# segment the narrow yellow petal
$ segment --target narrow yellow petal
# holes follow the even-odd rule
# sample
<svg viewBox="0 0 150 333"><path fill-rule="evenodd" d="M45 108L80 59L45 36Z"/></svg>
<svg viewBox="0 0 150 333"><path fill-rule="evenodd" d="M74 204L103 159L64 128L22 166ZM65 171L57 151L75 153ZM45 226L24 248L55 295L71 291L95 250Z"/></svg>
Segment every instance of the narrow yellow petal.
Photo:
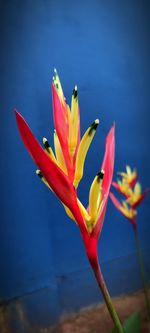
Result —
<svg viewBox="0 0 150 333"><path fill-rule="evenodd" d="M102 180L104 175L104 171L102 169L96 176L93 181L90 189L89 196L89 214L91 218L91 222L92 220L94 224L95 223L97 218L99 209L102 199Z"/></svg>
<svg viewBox="0 0 150 333"><path fill-rule="evenodd" d="M87 130L83 136L80 142L77 154L76 161L76 165L74 181L74 185L77 189L77 187L83 175L84 167L84 166L86 155L96 131L96 129L99 123L99 121L97 118Z"/></svg>
<svg viewBox="0 0 150 333"><path fill-rule="evenodd" d="M122 205L120 209L125 216L130 219L131 219L137 214L136 210L133 210L135 209L129 207L128 204L128 200L124 201L122 201Z"/></svg>
<svg viewBox="0 0 150 333"><path fill-rule="evenodd" d="M132 206L138 202L141 197L141 187L140 183L137 182L133 190L130 190L130 194L128 199L127 200L128 203Z"/></svg>
<svg viewBox="0 0 150 333"><path fill-rule="evenodd" d="M117 174L125 178L126 178L127 174L124 172L117 172Z"/></svg>
<svg viewBox="0 0 150 333"><path fill-rule="evenodd" d="M90 220L90 217L86 209L83 205L79 199L77 199L78 205L83 218L84 218L85 222ZM68 207L63 204L64 207L67 214L70 218L76 222L76 221L72 213Z"/></svg>
<svg viewBox="0 0 150 333"><path fill-rule="evenodd" d="M78 99L77 86L75 86L74 90L73 90L71 106L70 123L69 143L69 148L71 156L73 156L75 152L78 138L79 119L78 107Z"/></svg>
<svg viewBox="0 0 150 333"><path fill-rule="evenodd" d="M67 108L67 121L70 129L71 116L71 113L70 108L68 104L66 104Z"/></svg>
<svg viewBox="0 0 150 333"><path fill-rule="evenodd" d="M79 199L77 199L78 205L83 218L84 218L85 222L88 222L90 219L90 217L86 209Z"/></svg>
<svg viewBox="0 0 150 333"><path fill-rule="evenodd" d="M126 168L127 173L130 177L132 174L132 173L131 169L129 165L127 165Z"/></svg>
<svg viewBox="0 0 150 333"><path fill-rule="evenodd" d="M63 171L63 172L67 174L67 170L64 158L61 147L58 136L55 130L54 132L54 143L56 158L57 162L59 166Z"/></svg>
<svg viewBox="0 0 150 333"><path fill-rule="evenodd" d="M39 169L38 170L37 168L36 173L41 180L48 188L52 190L48 183L44 177Z"/></svg>
<svg viewBox="0 0 150 333"><path fill-rule="evenodd" d="M138 181L135 185L134 189L134 193L137 195L141 195L142 190L141 189L141 185Z"/></svg>
<svg viewBox="0 0 150 333"><path fill-rule="evenodd" d="M63 203L64 208L66 212L66 213L69 217L70 218L74 221L76 222L76 221L72 213L69 208L65 205Z"/></svg>
<svg viewBox="0 0 150 333"><path fill-rule="evenodd" d="M52 149L49 144L47 139L44 137L43 139L43 143L45 150L46 150L50 157L53 161L54 162L57 164L57 161Z"/></svg>

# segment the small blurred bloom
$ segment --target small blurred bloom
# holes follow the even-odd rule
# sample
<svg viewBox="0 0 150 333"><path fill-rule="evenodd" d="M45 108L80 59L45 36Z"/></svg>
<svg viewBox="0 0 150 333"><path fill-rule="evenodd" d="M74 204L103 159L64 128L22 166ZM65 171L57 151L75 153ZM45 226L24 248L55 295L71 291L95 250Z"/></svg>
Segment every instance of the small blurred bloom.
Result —
<svg viewBox="0 0 150 333"><path fill-rule="evenodd" d="M126 200L122 201L122 205L116 198L113 193L110 193L110 197L112 201L118 210L127 218L128 218L134 227L136 226L135 215L136 217L137 212L135 209L145 197L147 192L150 190L148 189L143 192L142 191L141 186L139 182L136 182L138 176L136 171L134 168L133 172L130 167L131 166L126 166L126 173L124 172L119 172L119 174L122 178L121 180L117 180L117 182L112 182L112 185L122 194L126 197Z"/></svg>

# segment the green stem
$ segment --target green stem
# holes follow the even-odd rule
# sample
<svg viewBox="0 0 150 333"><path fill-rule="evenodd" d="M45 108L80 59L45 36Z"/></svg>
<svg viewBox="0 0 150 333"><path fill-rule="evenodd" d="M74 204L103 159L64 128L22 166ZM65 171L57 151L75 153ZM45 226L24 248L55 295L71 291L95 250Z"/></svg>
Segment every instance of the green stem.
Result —
<svg viewBox="0 0 150 333"><path fill-rule="evenodd" d="M116 330L117 333L125 333L122 325L115 308L113 304L110 296L105 283L100 267L98 257L97 241L98 241L96 236L94 234L90 235L86 233L82 235L83 237L86 253L91 266L97 281L99 287L103 296L109 312L112 319L114 323Z"/></svg>
<svg viewBox="0 0 150 333"><path fill-rule="evenodd" d="M116 332L119 333L125 333L120 320L117 313L115 308L113 304L110 296L105 283L100 267L98 258L97 243L97 238L94 234L89 236L89 234L84 234L83 237L84 242L87 256L89 260L91 266L95 276L98 283L98 285L104 298L105 302L111 317L113 321L116 328Z"/></svg>
<svg viewBox="0 0 150 333"><path fill-rule="evenodd" d="M136 243L137 254L140 268L141 278L142 280L144 293L146 306L147 308L147 313L149 321L150 321L150 304L148 294L148 288L146 276L145 270L144 263L142 255L142 253L140 241L138 234L138 232L137 228L138 227L134 228L135 239Z"/></svg>
<svg viewBox="0 0 150 333"><path fill-rule="evenodd" d="M108 291L102 274L100 269L99 264L97 268L98 269L93 269L94 271L95 276L99 286L102 293L107 306L108 310L116 328L118 333L124 333L124 329L123 329L122 325L115 308L113 304L110 296Z"/></svg>

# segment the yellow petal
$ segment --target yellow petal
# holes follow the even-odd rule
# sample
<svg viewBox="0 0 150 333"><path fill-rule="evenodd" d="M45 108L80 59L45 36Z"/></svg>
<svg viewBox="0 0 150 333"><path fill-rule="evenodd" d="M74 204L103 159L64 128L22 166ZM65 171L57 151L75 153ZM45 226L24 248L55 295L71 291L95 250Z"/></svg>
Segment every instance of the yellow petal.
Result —
<svg viewBox="0 0 150 333"><path fill-rule="evenodd" d="M76 222L76 221L72 213L69 208L65 205L63 203L64 208L66 212L66 213L69 217L70 218L74 221Z"/></svg>
<svg viewBox="0 0 150 333"><path fill-rule="evenodd" d="M57 162L59 166L63 171L66 175L67 174L67 170L64 158L61 147L58 136L55 130L54 132L54 143L56 158Z"/></svg>
<svg viewBox="0 0 150 333"><path fill-rule="evenodd" d="M41 180L48 188L52 190L48 183L44 177L39 169L38 170L37 168L36 173Z"/></svg>
<svg viewBox="0 0 150 333"><path fill-rule="evenodd" d="M87 130L83 136L80 142L77 154L76 161L76 165L74 181L74 185L77 189L77 187L83 175L84 167L84 166L86 155L92 140L95 134L97 126L98 126L99 122L99 121L97 118Z"/></svg>
<svg viewBox="0 0 150 333"><path fill-rule="evenodd" d="M49 155L50 157L53 161L54 162L57 164L58 164L55 156L52 149L49 144L47 139L44 137L43 140L43 144L45 149Z"/></svg>
<svg viewBox="0 0 150 333"><path fill-rule="evenodd" d="M133 209L128 206L128 200L124 201L122 201L122 205L120 209L125 216L130 219L131 219L137 214L136 210Z"/></svg>
<svg viewBox="0 0 150 333"><path fill-rule="evenodd" d="M75 152L78 138L79 120L78 103L78 99L77 86L75 86L72 96L71 108L70 121L70 125L69 142L69 148L71 156L73 156Z"/></svg>
<svg viewBox="0 0 150 333"><path fill-rule="evenodd" d="M132 173L132 171L129 165L127 165L126 168L127 173L130 177Z"/></svg>
<svg viewBox="0 0 150 333"><path fill-rule="evenodd" d="M87 226L87 224L90 219L90 217L86 209L80 201L81 200L77 199L78 205L83 218L84 218L85 223ZM68 207L63 204L63 205L68 216L77 223L74 217L74 216Z"/></svg>
<svg viewBox="0 0 150 333"><path fill-rule="evenodd" d="M89 196L89 214L91 218L91 222L92 220L94 224L97 218L99 209L102 199L102 180L104 175L104 171L102 169L96 176L93 181L90 189Z"/></svg>
<svg viewBox="0 0 150 333"><path fill-rule="evenodd" d="M134 189L134 193L138 195L141 195L142 190L141 192L141 186L139 182L138 181L135 185Z"/></svg>
<svg viewBox="0 0 150 333"><path fill-rule="evenodd" d="M90 217L86 209L79 199L77 199L78 205L83 218L84 218L85 222L88 222L90 219Z"/></svg>

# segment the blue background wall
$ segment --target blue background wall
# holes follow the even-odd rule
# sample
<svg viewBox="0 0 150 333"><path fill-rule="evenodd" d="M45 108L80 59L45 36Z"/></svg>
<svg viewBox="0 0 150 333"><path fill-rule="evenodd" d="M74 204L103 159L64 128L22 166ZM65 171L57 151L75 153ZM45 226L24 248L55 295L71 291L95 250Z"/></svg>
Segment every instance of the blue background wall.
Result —
<svg viewBox="0 0 150 333"><path fill-rule="evenodd" d="M1 213L0 232L0 300L21 298L31 321L44 325L57 319L61 312L75 310L83 306L100 300L99 292L85 255L77 226L66 215L57 198L53 196L34 174L36 168L24 147L19 135L12 110L15 106L23 115L40 141L45 135L51 143L53 136L52 109L50 86L54 67L58 70L67 99L69 102L74 84L78 85L81 114L81 129L82 133L96 117L100 118L101 123L86 161L85 175L79 190L80 199L86 204L88 199L88 192L91 182L101 163L104 151L104 143L105 137L113 121L116 121L116 153L115 172L124 169L126 164L137 167L143 187L150 186L150 162L149 151L150 133L149 126L150 122L149 75L150 41L149 24L150 20L149 1L138 0L116 1L107 0L95 1L54 1L42 0L32 1L6 0L0 2L1 48L0 57L1 77L0 102L1 192L0 209ZM105 222L99 243L99 254L103 272L111 294L116 295L134 291L141 287L135 253L133 232L129 224L115 209L109 201ZM150 198L148 196L139 209L138 221L148 276L150 276L149 252L150 248L149 235L150 230L149 215Z"/></svg>

